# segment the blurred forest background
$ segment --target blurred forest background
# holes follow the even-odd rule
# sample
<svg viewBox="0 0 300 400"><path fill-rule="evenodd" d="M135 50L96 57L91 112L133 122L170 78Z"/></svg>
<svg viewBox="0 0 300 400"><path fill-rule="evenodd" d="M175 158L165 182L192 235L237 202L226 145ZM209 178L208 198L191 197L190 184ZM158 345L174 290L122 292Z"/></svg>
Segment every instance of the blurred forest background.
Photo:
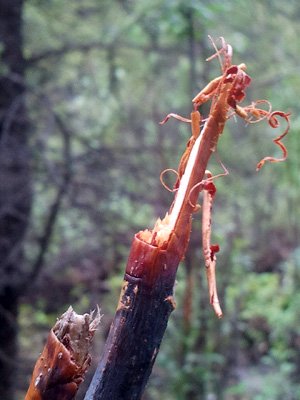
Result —
<svg viewBox="0 0 300 400"><path fill-rule="evenodd" d="M281 154L271 141L274 135L265 122L249 126L234 117L228 124L219 144L219 156L231 173L216 182L218 190L213 218L213 240L221 245L218 261L219 292L225 315L219 322L209 306L200 240L200 218L195 218L192 237L186 259L179 269L176 290L177 308L171 317L144 399L148 400L239 399L295 400L300 398L300 272L299 129L300 2L296 0L283 3L278 0L151 0L1 0L0 5L0 181L0 399L7 400L23 398L35 360L41 350L48 331L58 317L71 304L77 312L87 312L99 304L104 315L95 343L92 373L99 356L117 303L126 260L134 233L152 225L158 216L164 216L173 197L160 185L159 174L165 168L176 168L181 154L190 135L190 127L175 120L162 127L157 124L171 111L188 117L191 110L191 99L207 82L220 74L218 60L204 62L214 51L206 35L224 36L234 49L234 64L245 62L253 81L247 97L247 104L256 99L270 99L274 108L292 112L292 130L285 140L289 153L288 162L264 166L260 173L255 172L256 163L264 156ZM184 313L191 290L193 299L191 319ZM89 374L77 398L81 399L90 379ZM216 174L221 169L213 159L210 168Z"/></svg>

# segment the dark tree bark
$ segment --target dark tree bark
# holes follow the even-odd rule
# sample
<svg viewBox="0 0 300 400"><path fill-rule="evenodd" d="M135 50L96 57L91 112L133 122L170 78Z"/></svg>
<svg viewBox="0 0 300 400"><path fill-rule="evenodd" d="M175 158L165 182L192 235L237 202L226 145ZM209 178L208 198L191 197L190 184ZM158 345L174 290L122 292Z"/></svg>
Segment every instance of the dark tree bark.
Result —
<svg viewBox="0 0 300 400"><path fill-rule="evenodd" d="M11 400L14 396L13 389L16 376L17 344L17 323L18 305L20 293L19 288L23 278L22 268L23 258L23 240L28 224L31 202L31 192L28 143L28 128L26 112L24 101L24 84L25 64L22 51L23 47L22 36L22 18L23 0L0 0L0 37L2 49L1 56L0 97L0 272L1 276L0 287L0 399Z"/></svg>

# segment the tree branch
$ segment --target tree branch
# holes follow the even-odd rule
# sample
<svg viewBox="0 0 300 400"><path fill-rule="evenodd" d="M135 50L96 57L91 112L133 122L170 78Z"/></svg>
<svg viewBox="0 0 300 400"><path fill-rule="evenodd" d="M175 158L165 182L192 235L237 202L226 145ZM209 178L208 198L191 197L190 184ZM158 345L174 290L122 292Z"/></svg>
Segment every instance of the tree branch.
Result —
<svg viewBox="0 0 300 400"><path fill-rule="evenodd" d="M55 49L50 49L40 53L34 54L25 60L27 68L42 61L50 58L54 58L63 56L67 53L74 52L88 52L95 49L101 50L108 51L112 48L116 48L115 44L109 44L98 41L87 43L69 43ZM184 49L179 46L169 47L142 46L129 43L118 42L118 49L126 49L142 51L146 54L153 52L160 53L163 55L171 55L169 54L178 55L181 51L184 55Z"/></svg>
<svg viewBox="0 0 300 400"><path fill-rule="evenodd" d="M68 189L72 174L71 163L72 165L71 154L71 133L63 121L57 114L53 112L54 119L63 137L63 149L64 171L62 179L59 185L55 199L50 209L45 225L42 236L40 238L40 247L38 255L33 263L32 268L23 285L21 290L26 291L29 285L36 279L44 264L44 260L51 240L52 235L59 212L63 198Z"/></svg>

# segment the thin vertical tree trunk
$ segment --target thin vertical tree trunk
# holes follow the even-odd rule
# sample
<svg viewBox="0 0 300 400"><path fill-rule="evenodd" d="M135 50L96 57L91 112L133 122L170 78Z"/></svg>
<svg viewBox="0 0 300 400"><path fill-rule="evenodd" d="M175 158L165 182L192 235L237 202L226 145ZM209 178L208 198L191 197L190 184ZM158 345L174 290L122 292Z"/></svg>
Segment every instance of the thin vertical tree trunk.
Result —
<svg viewBox="0 0 300 400"><path fill-rule="evenodd" d="M0 0L0 38L2 47L1 58L1 67L3 74L0 78L0 272L1 276L0 293L0 399L10 400L14 398L14 387L16 379L17 349L17 322L19 295L19 286L22 280L23 240L28 224L31 202L31 191L29 167L29 159L27 131L27 119L24 101L24 86L23 82L25 71L25 65L23 56L22 27L22 18L23 0Z"/></svg>

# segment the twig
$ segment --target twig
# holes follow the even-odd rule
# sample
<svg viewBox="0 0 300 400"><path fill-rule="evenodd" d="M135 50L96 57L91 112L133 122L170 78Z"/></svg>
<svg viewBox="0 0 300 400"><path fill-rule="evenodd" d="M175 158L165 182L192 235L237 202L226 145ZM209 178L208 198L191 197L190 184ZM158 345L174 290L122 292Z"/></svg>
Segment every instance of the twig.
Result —
<svg viewBox="0 0 300 400"><path fill-rule="evenodd" d="M43 266L46 253L50 243L55 225L60 209L63 198L68 189L72 174L71 165L71 133L59 116L53 112L54 117L57 125L58 126L63 138L63 151L64 169L63 176L58 188L55 199L52 204L43 230L43 233L39 240L40 244L38 255L33 263L31 271L25 280L20 291L26 290L29 285L31 285L33 280L35 280Z"/></svg>

